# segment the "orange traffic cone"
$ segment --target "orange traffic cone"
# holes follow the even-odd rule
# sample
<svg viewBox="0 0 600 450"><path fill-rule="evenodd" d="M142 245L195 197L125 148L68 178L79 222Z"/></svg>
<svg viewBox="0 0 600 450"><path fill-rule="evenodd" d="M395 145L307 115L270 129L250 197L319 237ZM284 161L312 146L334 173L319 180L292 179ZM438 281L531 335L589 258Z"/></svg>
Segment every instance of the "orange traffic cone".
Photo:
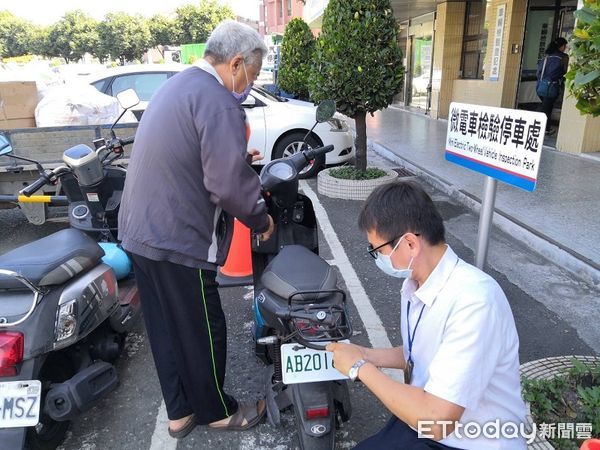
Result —
<svg viewBox="0 0 600 450"><path fill-rule="evenodd" d="M235 219L233 236L227 259L224 266L220 268L217 280L220 286L238 286L249 285L253 283L252 274L252 262L251 251L250 230L237 219Z"/></svg>
<svg viewBox="0 0 600 450"><path fill-rule="evenodd" d="M591 439L585 441L580 448L580 450L600 450L600 439Z"/></svg>

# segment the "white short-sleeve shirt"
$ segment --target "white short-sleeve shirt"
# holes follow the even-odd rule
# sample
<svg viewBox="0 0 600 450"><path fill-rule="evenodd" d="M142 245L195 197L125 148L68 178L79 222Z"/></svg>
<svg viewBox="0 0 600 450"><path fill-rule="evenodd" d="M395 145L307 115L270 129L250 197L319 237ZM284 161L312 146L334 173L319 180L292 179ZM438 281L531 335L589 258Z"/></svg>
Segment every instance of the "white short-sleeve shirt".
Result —
<svg viewBox="0 0 600 450"><path fill-rule="evenodd" d="M460 420L461 424L476 422L481 425L499 420L501 425L508 422L520 424L525 422L526 408L521 396L518 349L519 341L511 309L504 293L495 280L480 270L458 258L449 245L441 260L423 285L417 289L415 280L407 279L402 286L401 317L401 329L405 358L409 355L407 325L407 304L411 301L410 314L411 337L423 305L424 310L413 340L412 355L414 367L411 385L422 387L429 393L465 408L463 415ZM446 445L462 449L486 450L491 449L504 449L517 450L527 448L523 438L487 439L482 432L481 437L468 439L463 431L461 440L455 432L440 442Z"/></svg>

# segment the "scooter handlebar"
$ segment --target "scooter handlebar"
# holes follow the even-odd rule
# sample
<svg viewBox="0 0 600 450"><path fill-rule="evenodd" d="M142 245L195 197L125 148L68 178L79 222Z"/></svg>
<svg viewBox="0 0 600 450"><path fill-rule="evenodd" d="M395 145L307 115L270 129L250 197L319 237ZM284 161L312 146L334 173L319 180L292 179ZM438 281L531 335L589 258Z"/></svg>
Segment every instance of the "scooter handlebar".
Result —
<svg viewBox="0 0 600 450"><path fill-rule="evenodd" d="M304 151L305 156L308 161L316 159L317 156L323 155L330 152L334 150L334 146L332 145L328 145L326 146L314 149L308 149Z"/></svg>
<svg viewBox="0 0 600 450"><path fill-rule="evenodd" d="M29 197L32 195L42 187L49 183L50 182L49 178L45 175L44 175L40 177L40 178L24 188L20 191L20 194Z"/></svg>
<svg viewBox="0 0 600 450"><path fill-rule="evenodd" d="M135 136L131 136L120 140L121 145L128 145L134 143Z"/></svg>

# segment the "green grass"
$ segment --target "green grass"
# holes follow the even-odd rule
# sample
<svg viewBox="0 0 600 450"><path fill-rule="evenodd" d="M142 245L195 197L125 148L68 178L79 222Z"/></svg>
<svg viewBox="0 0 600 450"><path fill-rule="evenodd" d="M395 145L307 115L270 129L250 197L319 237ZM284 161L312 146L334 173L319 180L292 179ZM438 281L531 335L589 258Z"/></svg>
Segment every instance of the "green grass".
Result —
<svg viewBox="0 0 600 450"><path fill-rule="evenodd" d="M381 169L372 167L365 170L367 171L361 171L352 166L345 166L337 168L331 169L329 173L332 177L340 179L353 180L367 180L379 178L386 176L387 172Z"/></svg>

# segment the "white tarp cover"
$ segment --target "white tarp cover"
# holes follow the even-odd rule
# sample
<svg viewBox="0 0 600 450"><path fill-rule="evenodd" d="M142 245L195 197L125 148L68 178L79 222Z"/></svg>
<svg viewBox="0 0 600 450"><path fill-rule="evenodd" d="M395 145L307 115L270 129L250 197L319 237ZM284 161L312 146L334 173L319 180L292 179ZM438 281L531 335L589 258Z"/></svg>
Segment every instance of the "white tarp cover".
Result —
<svg viewBox="0 0 600 450"><path fill-rule="evenodd" d="M35 118L38 127L112 124L118 117L120 113L120 108L116 98L100 93L95 87L85 84L74 83L48 89L45 93L44 97L37 106L35 112Z"/></svg>

